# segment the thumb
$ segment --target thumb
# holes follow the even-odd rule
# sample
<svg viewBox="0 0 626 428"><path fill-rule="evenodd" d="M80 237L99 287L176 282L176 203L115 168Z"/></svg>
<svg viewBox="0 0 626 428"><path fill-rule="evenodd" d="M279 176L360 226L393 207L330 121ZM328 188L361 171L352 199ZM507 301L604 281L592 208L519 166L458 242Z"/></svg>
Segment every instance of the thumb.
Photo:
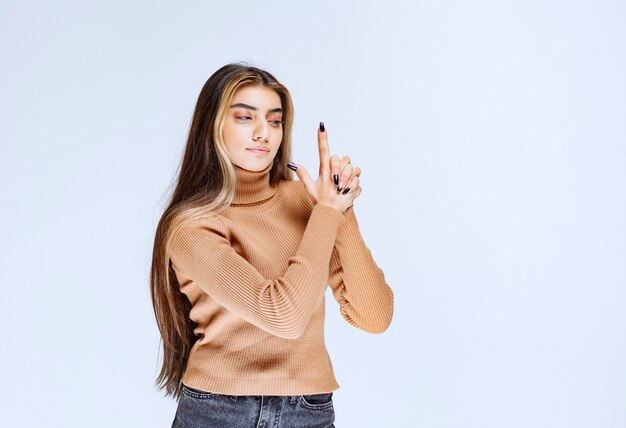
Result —
<svg viewBox="0 0 626 428"><path fill-rule="evenodd" d="M309 194L314 193L315 186L313 181L305 167L302 165L292 162L297 168L295 172L299 179L304 185Z"/></svg>

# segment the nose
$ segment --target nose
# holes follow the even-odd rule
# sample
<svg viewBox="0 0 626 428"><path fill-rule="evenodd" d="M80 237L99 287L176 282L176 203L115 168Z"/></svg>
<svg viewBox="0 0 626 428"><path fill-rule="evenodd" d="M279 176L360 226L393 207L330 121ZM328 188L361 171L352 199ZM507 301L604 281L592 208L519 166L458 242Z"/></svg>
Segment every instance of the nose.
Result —
<svg viewBox="0 0 626 428"><path fill-rule="evenodd" d="M254 131L253 138L254 141L262 140L264 141L268 141L269 137L269 126L267 122L265 121L261 121L259 125L256 126Z"/></svg>

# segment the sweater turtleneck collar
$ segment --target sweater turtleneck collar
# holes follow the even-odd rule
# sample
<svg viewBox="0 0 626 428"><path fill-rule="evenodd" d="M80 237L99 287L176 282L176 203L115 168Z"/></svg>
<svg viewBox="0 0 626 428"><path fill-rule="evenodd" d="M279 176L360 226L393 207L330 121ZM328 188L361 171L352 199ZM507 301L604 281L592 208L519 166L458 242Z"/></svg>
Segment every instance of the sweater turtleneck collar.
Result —
<svg viewBox="0 0 626 428"><path fill-rule="evenodd" d="M270 198L276 193L276 187L270 186L270 173L273 163L270 163L266 168L260 171L252 171L242 168L235 164L234 165L237 179L235 195L232 204L242 205L260 202Z"/></svg>

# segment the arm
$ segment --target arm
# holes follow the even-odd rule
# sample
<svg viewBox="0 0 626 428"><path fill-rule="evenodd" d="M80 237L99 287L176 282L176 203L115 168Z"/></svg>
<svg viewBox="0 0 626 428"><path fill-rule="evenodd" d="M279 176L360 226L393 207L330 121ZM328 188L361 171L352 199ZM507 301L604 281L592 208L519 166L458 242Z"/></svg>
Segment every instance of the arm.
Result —
<svg viewBox="0 0 626 428"><path fill-rule="evenodd" d="M303 333L313 312L325 293L329 271L329 263L338 229L345 220L344 214L334 208L318 204L313 207L300 245L294 256L289 259L287 271L277 279L266 279L249 263L231 247L228 237L228 230L219 218L191 222L192 227L183 226L173 239L171 257L175 269L181 271L221 305L256 326L276 336L287 339L298 339Z"/></svg>
<svg viewBox="0 0 626 428"><path fill-rule="evenodd" d="M386 282L383 271L376 264L360 233L357 220L354 211L354 207L350 207L345 213L345 221L338 232L330 263L330 275L329 284L340 307L340 312L345 320L350 324L365 331L372 333L381 333L387 329L392 320L394 308L394 295L392 290Z"/></svg>

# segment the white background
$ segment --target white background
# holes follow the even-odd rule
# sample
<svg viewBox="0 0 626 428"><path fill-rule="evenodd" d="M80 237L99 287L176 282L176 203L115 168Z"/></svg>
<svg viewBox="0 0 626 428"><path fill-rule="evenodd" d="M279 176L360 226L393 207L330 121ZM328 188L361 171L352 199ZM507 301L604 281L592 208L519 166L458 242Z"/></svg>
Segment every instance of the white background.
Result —
<svg viewBox="0 0 626 428"><path fill-rule="evenodd" d="M0 318L2 383L0 410L3 427L170 427L176 405L153 385L159 368L159 338L149 296L148 277L154 232L183 150L192 113L202 85L215 70L228 62L247 61L272 73L290 89L295 103L294 160L315 173L317 164L316 126L321 119L327 126L331 151L361 167L363 192L354 205L364 238L396 295L395 318L387 332L377 336L354 329L343 320L329 290L326 340L341 388L334 395L337 427L495 427L626 427L626 48L626 6L619 1L439 1L404 2L188 2L3 1L0 7L0 160L2 237Z"/></svg>

